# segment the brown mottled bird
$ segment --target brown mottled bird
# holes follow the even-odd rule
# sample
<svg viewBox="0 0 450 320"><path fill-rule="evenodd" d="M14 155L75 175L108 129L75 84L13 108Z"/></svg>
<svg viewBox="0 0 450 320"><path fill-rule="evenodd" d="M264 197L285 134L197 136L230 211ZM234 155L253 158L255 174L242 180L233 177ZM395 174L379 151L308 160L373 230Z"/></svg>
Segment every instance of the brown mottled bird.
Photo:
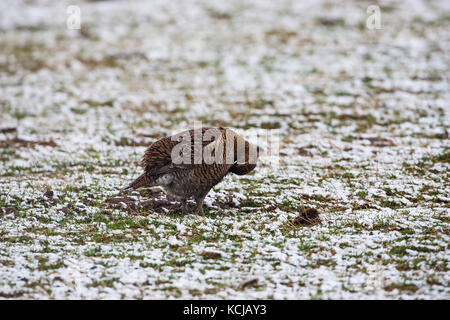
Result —
<svg viewBox="0 0 450 320"><path fill-rule="evenodd" d="M245 175L255 168L260 149L247 141L229 128L210 128L194 129L161 139L155 142L146 150L142 163L145 172L129 185L126 189L135 189L145 186L149 187L160 186L167 192L182 200L184 211L188 211L187 199L193 197L196 203L195 212L203 214L202 204L205 197L212 187L218 184L229 172L240 175Z"/></svg>

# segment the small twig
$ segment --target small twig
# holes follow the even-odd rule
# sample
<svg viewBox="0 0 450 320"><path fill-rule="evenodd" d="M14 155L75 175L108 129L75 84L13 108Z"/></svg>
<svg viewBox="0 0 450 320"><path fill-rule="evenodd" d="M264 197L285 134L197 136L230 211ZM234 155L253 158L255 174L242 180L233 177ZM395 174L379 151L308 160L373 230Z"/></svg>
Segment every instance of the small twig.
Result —
<svg viewBox="0 0 450 320"><path fill-rule="evenodd" d="M0 128L0 133L5 134L10 133L17 132L17 128L15 127L8 127L4 128Z"/></svg>
<svg viewBox="0 0 450 320"><path fill-rule="evenodd" d="M239 289L243 289L247 287L256 285L258 283L258 279L256 278L252 278L254 279L247 280L241 283L238 287Z"/></svg>

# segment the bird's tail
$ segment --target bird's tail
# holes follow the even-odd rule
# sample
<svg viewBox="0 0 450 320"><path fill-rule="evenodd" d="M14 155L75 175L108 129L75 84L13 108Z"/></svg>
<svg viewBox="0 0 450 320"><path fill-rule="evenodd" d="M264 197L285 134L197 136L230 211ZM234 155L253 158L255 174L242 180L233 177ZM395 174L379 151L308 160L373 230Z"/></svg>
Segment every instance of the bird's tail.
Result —
<svg viewBox="0 0 450 320"><path fill-rule="evenodd" d="M123 188L123 190L133 189L134 190L149 184L148 178L147 178L145 173L143 173L136 179L127 186L128 187Z"/></svg>

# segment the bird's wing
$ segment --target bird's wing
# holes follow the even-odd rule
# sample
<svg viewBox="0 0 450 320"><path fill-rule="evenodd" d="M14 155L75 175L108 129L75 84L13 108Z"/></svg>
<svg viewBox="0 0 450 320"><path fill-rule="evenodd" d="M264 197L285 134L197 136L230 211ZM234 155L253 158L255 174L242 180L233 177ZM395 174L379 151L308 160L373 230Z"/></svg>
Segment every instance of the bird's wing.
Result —
<svg viewBox="0 0 450 320"><path fill-rule="evenodd" d="M152 143L145 152L142 162L145 172L147 176L155 176L171 172L176 168L172 165L171 152L173 148L177 143L176 141L171 141L170 137L167 137Z"/></svg>
<svg viewBox="0 0 450 320"><path fill-rule="evenodd" d="M142 164L146 172L147 176L156 176L182 170L190 170L199 165L194 163L194 158L195 148L193 130L190 130L175 136L175 138L172 136L166 137L155 142L147 149L142 160ZM183 141L180 137L183 137L183 133L191 136L190 151L190 162L188 159L184 159L176 152L172 155L173 151L181 151L173 149L177 146ZM202 141L202 146L204 147L209 144L213 143L210 141ZM203 148L201 151L203 155ZM182 161L187 160L189 161Z"/></svg>
<svg viewBox="0 0 450 320"><path fill-rule="evenodd" d="M148 176L157 176L182 170L187 170L192 169L192 165L190 166L182 164L180 165L170 164L160 167L154 167L150 169L152 170L146 171L146 172Z"/></svg>

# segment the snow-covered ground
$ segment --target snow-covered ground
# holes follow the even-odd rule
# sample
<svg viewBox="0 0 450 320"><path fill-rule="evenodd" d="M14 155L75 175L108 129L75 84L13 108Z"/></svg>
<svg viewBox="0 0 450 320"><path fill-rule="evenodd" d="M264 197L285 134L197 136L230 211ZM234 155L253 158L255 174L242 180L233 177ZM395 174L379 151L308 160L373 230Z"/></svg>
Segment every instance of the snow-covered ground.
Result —
<svg viewBox="0 0 450 320"><path fill-rule="evenodd" d="M450 215L449 65L450 35L450 1L380 1L381 29L368 30L366 24L369 1L153 1L0 1L0 130L11 127L18 131L0 133L0 298L104 299L108 298L151 299L181 298L278 299L449 299ZM146 146L157 138L189 128L199 121L208 126L229 126L244 134L267 130L279 139L279 163L265 155L254 172L247 176L229 176L210 193L205 202L205 216L185 215L155 207L150 190L125 194L119 190L142 172L139 163ZM322 223L306 227L290 223L306 207L320 210ZM81 11L81 30L67 29L68 5L78 5ZM121 196L128 201L112 203L108 198ZM247 287L240 284L250 279L258 279Z"/></svg>

